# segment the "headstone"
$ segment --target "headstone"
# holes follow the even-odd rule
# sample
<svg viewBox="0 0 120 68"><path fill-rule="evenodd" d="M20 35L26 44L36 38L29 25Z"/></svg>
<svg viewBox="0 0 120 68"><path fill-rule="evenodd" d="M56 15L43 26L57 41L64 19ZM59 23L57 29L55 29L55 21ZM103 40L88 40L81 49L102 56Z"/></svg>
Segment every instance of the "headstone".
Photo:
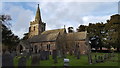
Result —
<svg viewBox="0 0 120 68"><path fill-rule="evenodd" d="M97 55L95 55L95 59L94 63L95 63L99 62L97 60Z"/></svg>
<svg viewBox="0 0 120 68"><path fill-rule="evenodd" d="M53 50L53 53L52 58L54 59L54 63L57 63L57 51L55 50Z"/></svg>
<svg viewBox="0 0 120 68"><path fill-rule="evenodd" d="M64 59L64 66L69 66L69 59Z"/></svg>
<svg viewBox="0 0 120 68"><path fill-rule="evenodd" d="M12 53L11 51L11 56L14 58L16 56L16 52L14 50Z"/></svg>
<svg viewBox="0 0 120 68"><path fill-rule="evenodd" d="M22 67L27 68L25 67L26 65L26 61L27 61L25 57L22 56L19 60L18 63L18 68L22 68L20 67L24 68Z"/></svg>
<svg viewBox="0 0 120 68"><path fill-rule="evenodd" d="M103 62L103 56L101 56L101 62Z"/></svg>
<svg viewBox="0 0 120 68"><path fill-rule="evenodd" d="M101 58L102 57L98 56L98 62L101 62Z"/></svg>
<svg viewBox="0 0 120 68"><path fill-rule="evenodd" d="M13 66L14 64L13 65L13 60L14 58L8 53L6 53L2 55L2 67L9 66Z"/></svg>
<svg viewBox="0 0 120 68"><path fill-rule="evenodd" d="M40 51L40 59L43 60L48 60L49 58L49 51Z"/></svg>
<svg viewBox="0 0 120 68"><path fill-rule="evenodd" d="M108 60L109 57L108 54L106 54Z"/></svg>
<svg viewBox="0 0 120 68"><path fill-rule="evenodd" d="M26 56L27 61L30 57L30 53L27 53Z"/></svg>
<svg viewBox="0 0 120 68"><path fill-rule="evenodd" d="M45 51L46 56L46 60L49 60L49 51Z"/></svg>
<svg viewBox="0 0 120 68"><path fill-rule="evenodd" d="M92 64L92 57L89 53L88 55L88 63L91 64Z"/></svg>
<svg viewBox="0 0 120 68"><path fill-rule="evenodd" d="M77 56L77 50L75 48L74 55Z"/></svg>
<svg viewBox="0 0 120 68"><path fill-rule="evenodd" d="M47 52L45 51L40 51L40 58L41 60L45 60L49 59L47 56Z"/></svg>
<svg viewBox="0 0 120 68"><path fill-rule="evenodd" d="M52 60L53 59L57 57L57 51L55 50L53 50L52 56Z"/></svg>
<svg viewBox="0 0 120 68"><path fill-rule="evenodd" d="M105 53L104 58L105 61L107 59L107 55Z"/></svg>
<svg viewBox="0 0 120 68"><path fill-rule="evenodd" d="M31 65L34 66L38 66L40 61L40 54L33 54L32 57Z"/></svg>
<svg viewBox="0 0 120 68"><path fill-rule="evenodd" d="M80 51L78 51L77 58L78 59L80 59Z"/></svg>

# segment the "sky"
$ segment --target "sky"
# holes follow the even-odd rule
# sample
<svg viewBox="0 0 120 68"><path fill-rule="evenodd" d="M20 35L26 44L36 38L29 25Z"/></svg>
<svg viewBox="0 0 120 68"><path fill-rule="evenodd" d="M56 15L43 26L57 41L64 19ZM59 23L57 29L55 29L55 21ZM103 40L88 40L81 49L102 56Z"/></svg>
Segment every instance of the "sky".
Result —
<svg viewBox="0 0 120 68"><path fill-rule="evenodd" d="M29 31L28 29L30 25L30 21L33 21L35 16L38 4L40 8L42 21L46 23L46 30L59 29L63 28L65 24L66 29L67 28L70 27L74 27L74 29L75 31L77 27L78 28L79 25L88 25L89 23L93 23L102 22L106 23L106 20L110 19L110 16L118 13L118 4L117 0L115 0L112 2L105 2L95 2L97 1L89 2L75 2L71 0L73 2L67 2L63 1L61 2L57 1L53 2L45 1L47 2L42 1L32 2L26 1L28 2L24 2L17 0L19 1L13 2L6 1L4 2L3 0L1 7L2 5L2 14L7 14L11 16L12 18L12 20L10 21L12 25L11 29L15 35L18 35L21 39L23 36L23 34L28 32Z"/></svg>

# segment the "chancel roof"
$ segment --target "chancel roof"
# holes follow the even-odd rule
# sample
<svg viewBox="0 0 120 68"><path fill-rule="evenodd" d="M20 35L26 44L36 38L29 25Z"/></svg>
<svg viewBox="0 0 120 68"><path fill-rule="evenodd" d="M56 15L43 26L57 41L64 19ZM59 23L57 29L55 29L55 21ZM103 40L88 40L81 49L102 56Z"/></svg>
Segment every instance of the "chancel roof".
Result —
<svg viewBox="0 0 120 68"><path fill-rule="evenodd" d="M67 40L72 40L70 39L78 41L79 40L85 40L87 35L87 34L86 30L85 32L80 32L68 33L67 36Z"/></svg>

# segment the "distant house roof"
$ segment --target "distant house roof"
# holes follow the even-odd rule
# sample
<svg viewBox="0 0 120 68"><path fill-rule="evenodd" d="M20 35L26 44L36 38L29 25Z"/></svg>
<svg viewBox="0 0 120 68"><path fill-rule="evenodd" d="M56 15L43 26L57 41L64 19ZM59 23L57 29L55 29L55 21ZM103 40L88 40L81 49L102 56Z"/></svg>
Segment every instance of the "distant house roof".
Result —
<svg viewBox="0 0 120 68"><path fill-rule="evenodd" d="M27 39L31 42L41 42L52 41L56 41L57 37L58 37L59 33L62 34L64 33L65 29L57 29L53 30L50 30L42 32L41 35L37 35L32 37L33 38Z"/></svg>
<svg viewBox="0 0 120 68"><path fill-rule="evenodd" d="M67 40L71 40L72 39L77 41L80 40L85 40L87 35L87 34L86 30L85 32L81 32L69 33L67 35Z"/></svg>

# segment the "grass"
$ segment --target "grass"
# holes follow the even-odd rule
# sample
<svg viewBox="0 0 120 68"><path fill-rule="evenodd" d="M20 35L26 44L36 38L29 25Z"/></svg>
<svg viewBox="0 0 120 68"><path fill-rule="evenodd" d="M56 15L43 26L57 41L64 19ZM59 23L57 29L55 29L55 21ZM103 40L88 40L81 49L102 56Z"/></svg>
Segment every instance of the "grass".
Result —
<svg viewBox="0 0 120 68"><path fill-rule="evenodd" d="M80 59L76 59L76 57L74 56L67 55L67 57L71 61L69 62L69 66L118 66L118 54L116 52L115 57L112 57L112 58L102 63L97 63L97 64L88 64L88 57L86 55L82 55L80 56ZM50 56L49 60L42 60L42 61L41 60L39 66L63 66L64 65L63 58L58 58L58 63L54 64L54 60L52 59L52 56ZM17 58L14 58L14 66L18 66L18 61L20 57ZM27 60L26 66L31 66L31 57ZM92 53L92 56L94 56L95 54L97 54L97 55L102 55L106 53ZM120 54L119 54L120 55ZM120 57L120 56L119 57ZM114 61L114 62L113 62Z"/></svg>

